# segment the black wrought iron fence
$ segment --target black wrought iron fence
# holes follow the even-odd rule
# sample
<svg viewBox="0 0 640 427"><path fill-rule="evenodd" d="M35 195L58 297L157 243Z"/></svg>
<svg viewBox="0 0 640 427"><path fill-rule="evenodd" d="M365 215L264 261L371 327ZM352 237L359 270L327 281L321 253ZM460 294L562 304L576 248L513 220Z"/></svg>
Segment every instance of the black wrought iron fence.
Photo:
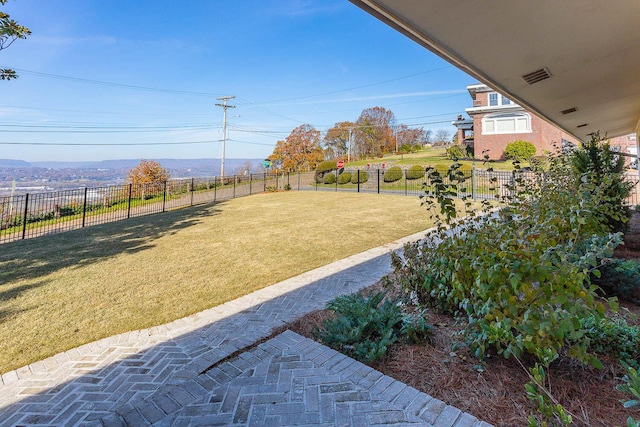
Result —
<svg viewBox="0 0 640 427"><path fill-rule="evenodd" d="M432 184L429 180L426 170L419 171L408 169L390 173L382 169L356 170L346 170L339 174L335 171L331 172L335 176L325 180L325 176L316 176L315 183L316 190L331 191L347 191L396 194L413 195L418 196L432 189ZM513 184L514 178L513 173L508 171L496 171L490 172L483 170L462 170L464 180L458 184L457 197L468 196L478 199L497 199L508 194L510 184ZM441 174L444 184L451 184L453 180L443 171ZM531 172L521 172L524 179L532 178L536 175ZM349 178L339 179L345 175Z"/></svg>
<svg viewBox="0 0 640 427"><path fill-rule="evenodd" d="M391 174L382 169L356 170L333 171L333 180L314 172L277 174L256 174L222 177L177 179L155 184L110 186L0 197L0 243L41 236L124 219L158 213L183 207L231 199L269 191L289 190L341 191L418 196L433 189L425 171L405 170ZM465 180L458 185L457 197L469 196L475 199L497 199L507 195L514 180L513 172L506 171L491 171L475 169L463 171ZM628 174L625 178L634 183L632 193L627 201L628 205L635 206L640 203L640 189L638 175ZM534 173L522 172L524 179L536 177ZM446 174L442 174L444 183L448 185L451 181Z"/></svg>
<svg viewBox="0 0 640 427"><path fill-rule="evenodd" d="M162 212L188 206L230 199L278 189L300 190L302 186L309 187L313 181L313 174L270 174L265 173L223 177L176 179L165 182L142 185L129 184L125 185L88 188L0 197L0 243L46 235L119 220Z"/></svg>

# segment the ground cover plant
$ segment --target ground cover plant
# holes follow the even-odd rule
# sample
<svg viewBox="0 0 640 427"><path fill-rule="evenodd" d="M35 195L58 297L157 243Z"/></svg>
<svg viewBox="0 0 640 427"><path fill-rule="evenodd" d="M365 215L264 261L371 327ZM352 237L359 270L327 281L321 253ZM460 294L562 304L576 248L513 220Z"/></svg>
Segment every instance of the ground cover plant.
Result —
<svg viewBox="0 0 640 427"><path fill-rule="evenodd" d="M88 342L123 332L159 325L220 304L295 275L430 227L415 198L389 195L311 192L278 192L250 196L210 205L204 205L33 239L3 244L0 255L0 372L5 372ZM342 215L348 207L359 215Z"/></svg>
<svg viewBox="0 0 640 427"><path fill-rule="evenodd" d="M452 203L450 195L466 184L459 165L454 165L446 172L459 180L445 185L437 169L430 172L434 196L424 199L434 219L442 222L431 240L410 245L394 259L395 273L387 285L407 296L407 303L426 313L427 321L436 326L432 340L434 346L391 345L387 358L373 365L377 369L496 425L623 425L634 425L640 415L626 410L637 405L637 367L640 362L637 319L638 305L623 300L623 309L616 314L617 301L596 285L594 279L603 278L623 238L608 216L628 194L620 190L615 197L607 190L623 177L614 170L602 175L599 180L594 179L593 169L603 166L594 161L581 170L572 163L574 153L564 153L551 160L551 170L540 180L525 180L516 172L501 210L490 215L458 220L459 210ZM458 229L451 235L446 228L455 222ZM606 149L604 144L594 141L599 150Z"/></svg>

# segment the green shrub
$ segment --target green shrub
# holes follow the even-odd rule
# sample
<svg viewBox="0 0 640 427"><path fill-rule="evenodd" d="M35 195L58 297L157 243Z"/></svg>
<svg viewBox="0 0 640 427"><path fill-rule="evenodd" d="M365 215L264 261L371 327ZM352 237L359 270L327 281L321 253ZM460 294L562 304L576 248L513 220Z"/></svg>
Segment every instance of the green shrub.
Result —
<svg viewBox="0 0 640 427"><path fill-rule="evenodd" d="M392 166L384 173L383 178L384 182L394 182L399 180L402 179L403 175L403 170L398 166Z"/></svg>
<svg viewBox="0 0 640 427"><path fill-rule="evenodd" d="M601 354L609 354L615 357L619 360L637 367L640 360L640 328L637 326L629 325L625 319L619 316L611 318L598 318L593 315L580 319L583 328L587 330L586 337L589 341L589 350Z"/></svg>
<svg viewBox="0 0 640 427"><path fill-rule="evenodd" d="M315 183L324 183L324 177L327 172L333 171L337 169L337 162L334 160L330 160L326 161L322 161L316 166L315 177Z"/></svg>
<svg viewBox="0 0 640 427"><path fill-rule="evenodd" d="M455 169L455 171L451 170L449 165L441 164L436 165L433 169L439 173L441 178L445 178L449 176L451 172L459 172L465 177L470 177L472 170L472 166L468 164L461 164L459 163Z"/></svg>
<svg viewBox="0 0 640 427"><path fill-rule="evenodd" d="M326 184L334 184L336 181L336 177L334 173L327 173L323 178L323 183Z"/></svg>
<svg viewBox="0 0 640 427"><path fill-rule="evenodd" d="M503 155L505 159L515 160L520 161L524 161L528 160L533 157L536 153L536 147L531 143L527 141L520 140L516 140L508 144L505 149Z"/></svg>
<svg viewBox="0 0 640 427"><path fill-rule="evenodd" d="M425 168L419 165L413 165L407 170L406 177L407 180L414 180L423 178L425 175Z"/></svg>
<svg viewBox="0 0 640 427"><path fill-rule="evenodd" d="M334 160L326 160L328 161L323 161L318 164L316 168L316 172L319 173L323 173L335 170L337 169L337 162Z"/></svg>
<svg viewBox="0 0 640 427"><path fill-rule="evenodd" d="M351 182L352 184L365 183L368 181L368 175L367 171L362 170L358 170L352 174Z"/></svg>
<svg viewBox="0 0 640 427"><path fill-rule="evenodd" d="M314 335L326 345L362 362L372 363L384 356L391 345L399 340L403 335L411 342L417 342L428 338L431 327L425 322L423 317L416 315L403 314L398 303L389 299L385 299L385 295L382 291L369 297L356 294L338 297L328 304L327 308L334 311L338 317L324 321L321 327L314 331Z"/></svg>
<svg viewBox="0 0 640 427"><path fill-rule="evenodd" d="M467 152L465 147L460 145L454 145L446 149L446 154L447 158L454 160L465 158L467 156Z"/></svg>
<svg viewBox="0 0 640 427"><path fill-rule="evenodd" d="M425 194L423 204L433 211L439 227L428 239L405 247L404 256L393 255L393 263L397 277L403 288L422 304L463 317L467 323L464 333L465 340L477 357L483 358L491 349L506 357L530 353L547 365L558 357L561 350L586 363L599 364L589 353L587 342L582 339L588 331L577 319L593 316L600 320L605 309L598 300L597 287L589 282L589 274L621 241L621 234L609 234L596 213L603 199L584 190L584 184L577 183L566 155L554 160L546 179L525 180L521 173L516 172L510 194L504 201L503 209L495 215L457 219L457 211L450 198L460 181L450 183L438 182L434 185L434 195ZM444 224L458 221L459 230L450 236L445 233ZM456 175L457 166L451 169Z"/></svg>
<svg viewBox="0 0 640 427"><path fill-rule="evenodd" d="M352 178L352 174L349 172L346 171L344 172L338 176L338 184L345 184L350 183L350 182Z"/></svg>
<svg viewBox="0 0 640 427"><path fill-rule="evenodd" d="M599 277L592 274L591 281L602 289L607 296L617 296L623 299L635 302L640 304L640 263L633 260L613 259L608 263L599 268Z"/></svg>
<svg viewBox="0 0 640 427"><path fill-rule="evenodd" d="M598 213L612 231L623 231L630 216L629 208L625 205L625 201L629 197L633 184L624 179L624 173L626 169L624 157L617 153L613 152L608 141L601 141L599 132L591 135L591 140L585 143L578 149L572 152L572 166L577 175L576 179L586 184L585 190L593 195L602 198L603 202L599 207Z"/></svg>
<svg viewBox="0 0 640 427"><path fill-rule="evenodd" d="M545 156L535 156L529 159L529 161L530 169L535 172L541 173L547 171L549 166L548 162L548 158Z"/></svg>

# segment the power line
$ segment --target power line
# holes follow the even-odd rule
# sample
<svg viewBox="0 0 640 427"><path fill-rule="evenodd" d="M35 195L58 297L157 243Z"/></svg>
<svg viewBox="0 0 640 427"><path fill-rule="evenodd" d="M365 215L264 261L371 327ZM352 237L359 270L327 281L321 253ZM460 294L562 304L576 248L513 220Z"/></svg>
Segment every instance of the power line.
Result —
<svg viewBox="0 0 640 427"><path fill-rule="evenodd" d="M116 83L96 80L81 78L59 75L39 72L15 68L13 69L19 72L23 75L30 75L49 78L71 81L83 83L100 85L104 86L119 87L130 89L158 92L189 95L200 96L206 96L208 97L221 95L220 94L201 92L186 91L149 87L127 84Z"/></svg>
<svg viewBox="0 0 640 427"><path fill-rule="evenodd" d="M275 147L276 143L270 143L272 144L264 143L258 143L254 142L244 141L233 139L228 139L228 141L233 142L252 145L266 146L271 147Z"/></svg>
<svg viewBox="0 0 640 427"><path fill-rule="evenodd" d="M449 65L444 66L433 69L404 76L399 77L387 80L354 87L336 90L317 94L283 99L265 102L261 102L260 104L267 104L290 101L310 98L339 93L359 89L380 85L409 78L434 72L453 67Z"/></svg>
<svg viewBox="0 0 640 427"><path fill-rule="evenodd" d="M190 141L168 142L138 143L56 143L34 142L0 142L0 145L13 145L36 146L151 146L174 145L204 144L221 142L218 140L207 140L205 141Z"/></svg>

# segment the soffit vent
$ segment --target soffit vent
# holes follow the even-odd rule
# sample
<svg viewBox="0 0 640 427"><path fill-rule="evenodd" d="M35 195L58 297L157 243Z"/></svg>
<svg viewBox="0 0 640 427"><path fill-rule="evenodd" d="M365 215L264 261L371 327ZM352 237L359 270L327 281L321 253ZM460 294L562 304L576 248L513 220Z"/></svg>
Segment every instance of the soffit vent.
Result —
<svg viewBox="0 0 640 427"><path fill-rule="evenodd" d="M573 108L566 109L560 112L564 115L572 113L577 111L577 108L575 107L571 107Z"/></svg>
<svg viewBox="0 0 640 427"><path fill-rule="evenodd" d="M551 77L551 75L547 68L545 68L547 67L540 69L522 76L523 79L530 85L541 81L547 79Z"/></svg>

